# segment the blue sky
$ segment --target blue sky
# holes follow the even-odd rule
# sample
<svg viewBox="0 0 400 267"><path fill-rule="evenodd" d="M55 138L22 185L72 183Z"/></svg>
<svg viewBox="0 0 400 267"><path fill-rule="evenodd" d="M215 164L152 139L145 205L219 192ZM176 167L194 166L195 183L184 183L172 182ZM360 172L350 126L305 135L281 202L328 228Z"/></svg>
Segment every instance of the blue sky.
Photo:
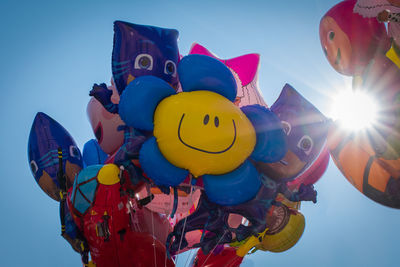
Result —
<svg viewBox="0 0 400 267"><path fill-rule="evenodd" d="M327 115L332 93L348 80L334 71L327 62L320 46L318 32L319 21L323 14L338 1L329 0L247 1L133 1L21 1L2 0L0 4L0 75L2 100L0 116L2 125L0 135L0 176L3 182L0 191L1 266L80 266L80 258L60 235L58 212L58 203L52 200L39 189L30 172L26 153L29 131L35 114L39 111L47 113L63 125L72 135L80 147L93 136L86 114L86 106L89 100L88 93L93 83L109 82L111 76L112 24L114 20L125 20L130 22L178 29L180 33L179 47L182 54L187 54L192 43L199 42L222 58L229 58L248 53L258 53L262 56L259 77L260 87L267 103L272 105L284 84L289 83ZM331 162L323 178L315 185L318 192L318 204L305 203L300 211L306 216L306 229L299 243L289 251L282 253L259 252L246 258L242 266L398 266L398 250L400 211L381 206L368 199L351 186ZM186 260L181 257L178 264L183 267Z"/></svg>

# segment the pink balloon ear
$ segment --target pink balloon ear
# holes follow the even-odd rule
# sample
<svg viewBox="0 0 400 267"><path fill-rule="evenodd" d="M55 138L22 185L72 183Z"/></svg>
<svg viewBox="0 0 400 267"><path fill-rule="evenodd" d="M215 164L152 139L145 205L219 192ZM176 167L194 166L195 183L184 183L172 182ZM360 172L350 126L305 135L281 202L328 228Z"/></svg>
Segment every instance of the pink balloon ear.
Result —
<svg viewBox="0 0 400 267"><path fill-rule="evenodd" d="M252 82L255 78L257 73L260 59L260 55L258 54L248 54L246 55L240 56L235 58L229 59L224 62L227 66L236 72L240 78L241 81L243 86L245 86Z"/></svg>
<svg viewBox="0 0 400 267"><path fill-rule="evenodd" d="M222 61L221 59L220 59L215 55L208 50L203 46L197 43L193 43L191 48L189 52L189 54L197 54L209 56L219 60Z"/></svg>
<svg viewBox="0 0 400 267"><path fill-rule="evenodd" d="M249 54L230 59L224 60L219 58L214 54L208 50L203 46L197 43L193 43L191 48L189 54L197 54L209 56L217 59L222 62L236 73L237 73L240 80L241 80L242 86L245 86L252 82L256 77L258 70L259 63L260 59L260 54Z"/></svg>

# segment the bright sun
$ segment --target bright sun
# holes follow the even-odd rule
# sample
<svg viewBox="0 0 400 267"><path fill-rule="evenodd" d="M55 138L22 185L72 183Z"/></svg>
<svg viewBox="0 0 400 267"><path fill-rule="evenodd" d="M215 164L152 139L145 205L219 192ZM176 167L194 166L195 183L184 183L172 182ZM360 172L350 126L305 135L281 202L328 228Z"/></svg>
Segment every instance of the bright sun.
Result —
<svg viewBox="0 0 400 267"><path fill-rule="evenodd" d="M375 121L377 116L377 108L376 104L372 98L365 93L359 90L355 91L349 89L341 92L333 99L333 104L331 108L331 116L333 120L337 120L341 126L348 130L355 131L361 130L367 128L372 125Z"/></svg>

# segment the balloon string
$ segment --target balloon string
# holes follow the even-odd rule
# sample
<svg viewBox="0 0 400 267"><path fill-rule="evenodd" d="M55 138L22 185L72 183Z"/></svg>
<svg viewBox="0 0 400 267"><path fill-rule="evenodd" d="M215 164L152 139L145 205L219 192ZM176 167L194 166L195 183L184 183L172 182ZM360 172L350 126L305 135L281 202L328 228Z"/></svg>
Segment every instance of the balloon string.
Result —
<svg viewBox="0 0 400 267"><path fill-rule="evenodd" d="M154 260L154 266L157 267L156 260L156 253L155 242L154 223L154 217L153 217L154 215L152 211L150 211L152 216L151 215L152 219L152 232L153 244Z"/></svg>
<svg viewBox="0 0 400 267"><path fill-rule="evenodd" d="M184 224L183 228L181 232L181 236L180 241L177 252L179 252L179 250L180 250L183 238L184 232L186 225L187 217L188 217L187 215L184 219ZM192 192L193 194L192 187L192 175L190 174L189 173L190 177L189 183L190 185L190 199L192 199ZM177 254L175 263L177 266L178 258L179 254Z"/></svg>
<svg viewBox="0 0 400 267"><path fill-rule="evenodd" d="M223 234L214 247L209 254L206 259L203 263L201 267L203 267L206 263L209 258L215 249L219 244L219 243L222 239L226 233L227 232L225 229Z"/></svg>
<svg viewBox="0 0 400 267"><path fill-rule="evenodd" d="M192 254L194 250L195 249L191 249L188 257L187 258L187 259L184 266L186 267L188 263L188 261L192 256ZM191 187L190 202L188 202L193 204L192 193L192 185ZM188 213L190 212L189 210ZM189 213L188 216L190 215Z"/></svg>

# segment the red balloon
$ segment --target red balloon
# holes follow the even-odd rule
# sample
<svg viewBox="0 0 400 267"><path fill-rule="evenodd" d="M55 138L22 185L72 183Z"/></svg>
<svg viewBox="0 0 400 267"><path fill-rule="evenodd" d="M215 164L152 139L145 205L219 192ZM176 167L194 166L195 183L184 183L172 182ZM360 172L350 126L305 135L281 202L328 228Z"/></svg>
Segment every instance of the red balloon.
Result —
<svg viewBox="0 0 400 267"><path fill-rule="evenodd" d="M88 244L92 260L97 267L160 266L175 266L174 262L170 259L166 259L166 249L164 244L167 236L171 230L171 226L166 216L151 211L144 207L140 207L140 205L134 198L130 198L128 194L121 192L121 183L117 180L110 179L109 172L102 176L100 172L90 179L76 182L69 196L69 207L72 211L73 216L76 222ZM110 169L118 168L111 165ZM107 167L107 164L102 170Z"/></svg>
<svg viewBox="0 0 400 267"><path fill-rule="evenodd" d="M224 247L224 249L219 254L215 254L211 251L210 254L205 255L201 249L198 250L197 254L194 259L192 267L201 267L199 266L206 267L239 267L243 260L243 257L237 256L236 253L236 249L232 247Z"/></svg>

